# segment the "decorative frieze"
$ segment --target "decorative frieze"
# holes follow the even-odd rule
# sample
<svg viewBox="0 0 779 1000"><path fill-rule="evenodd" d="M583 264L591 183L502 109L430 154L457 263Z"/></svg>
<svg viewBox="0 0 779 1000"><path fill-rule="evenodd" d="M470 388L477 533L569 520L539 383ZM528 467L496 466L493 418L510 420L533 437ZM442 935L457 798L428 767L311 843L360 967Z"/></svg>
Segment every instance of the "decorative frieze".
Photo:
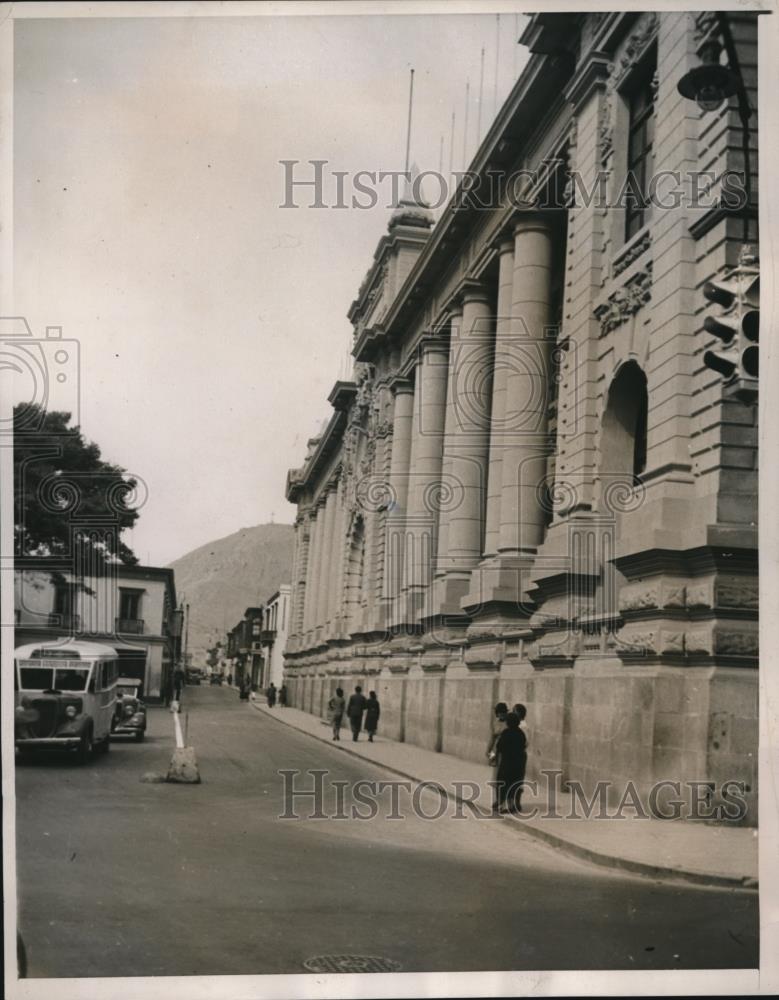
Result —
<svg viewBox="0 0 779 1000"><path fill-rule="evenodd" d="M593 312L601 327L601 336L604 336L620 326L651 300L652 278L653 261L648 261L644 268L633 274L626 284L612 293L605 302L595 308Z"/></svg>

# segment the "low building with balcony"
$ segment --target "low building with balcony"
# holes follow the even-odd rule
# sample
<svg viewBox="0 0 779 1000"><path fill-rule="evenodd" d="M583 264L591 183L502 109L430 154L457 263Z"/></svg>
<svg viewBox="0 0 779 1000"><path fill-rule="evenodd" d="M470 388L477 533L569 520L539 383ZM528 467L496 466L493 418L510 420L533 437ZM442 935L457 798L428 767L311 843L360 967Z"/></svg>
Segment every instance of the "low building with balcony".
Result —
<svg viewBox="0 0 779 1000"><path fill-rule="evenodd" d="M55 640L59 638L103 642L116 648L120 661L120 674L139 678L143 683L144 697L149 700L162 700L172 673L180 639L176 619L176 600L174 574L170 568L134 565L108 564L101 575L77 577L69 572L51 571L44 568L17 570L15 574L15 644L19 645L30 642Z"/></svg>

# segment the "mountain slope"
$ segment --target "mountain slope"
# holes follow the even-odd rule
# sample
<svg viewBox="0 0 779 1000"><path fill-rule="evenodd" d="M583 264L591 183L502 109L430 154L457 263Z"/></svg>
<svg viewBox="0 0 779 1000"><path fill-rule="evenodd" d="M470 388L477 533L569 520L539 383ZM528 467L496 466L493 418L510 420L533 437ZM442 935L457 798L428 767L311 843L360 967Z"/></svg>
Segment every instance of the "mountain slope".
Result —
<svg viewBox="0 0 779 1000"><path fill-rule="evenodd" d="M242 618L246 607L260 605L282 585L291 581L294 538L294 526L282 524L265 524L243 529L195 549L172 563L178 601L190 603L189 649L196 655L196 660Z"/></svg>

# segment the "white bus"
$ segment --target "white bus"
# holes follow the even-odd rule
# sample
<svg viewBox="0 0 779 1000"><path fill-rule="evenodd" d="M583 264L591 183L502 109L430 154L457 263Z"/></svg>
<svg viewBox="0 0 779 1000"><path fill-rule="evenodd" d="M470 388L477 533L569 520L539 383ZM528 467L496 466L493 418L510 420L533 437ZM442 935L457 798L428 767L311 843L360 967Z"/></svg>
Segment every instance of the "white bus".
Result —
<svg viewBox="0 0 779 1000"><path fill-rule="evenodd" d="M115 711L116 687L119 670L117 652L113 647L95 642L60 640L23 645L15 649L15 744L21 754L42 750L73 749L84 764L96 749L106 753L110 747L110 737Z"/></svg>

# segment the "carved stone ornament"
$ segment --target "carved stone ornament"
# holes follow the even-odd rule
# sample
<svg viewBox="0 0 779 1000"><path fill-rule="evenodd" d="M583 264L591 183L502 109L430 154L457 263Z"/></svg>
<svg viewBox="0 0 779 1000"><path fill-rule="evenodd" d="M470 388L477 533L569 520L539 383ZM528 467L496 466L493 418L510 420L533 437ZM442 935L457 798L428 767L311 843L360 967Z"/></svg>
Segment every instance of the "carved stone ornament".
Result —
<svg viewBox="0 0 779 1000"><path fill-rule="evenodd" d="M613 148L613 118L614 106L613 69L611 63L609 69L609 83L600 104L598 123L598 146L600 154L601 166L605 167Z"/></svg>
<svg viewBox="0 0 779 1000"><path fill-rule="evenodd" d="M637 240L628 247L626 251L616 257L613 266L613 276L616 277L631 265L636 260L651 247L651 235L649 230L646 230Z"/></svg>
<svg viewBox="0 0 779 1000"><path fill-rule="evenodd" d="M712 35L718 33L719 29L716 13L710 10L706 10L695 14L694 19L695 28L694 35L696 46L699 47L703 43Z"/></svg>
<svg viewBox="0 0 779 1000"><path fill-rule="evenodd" d="M652 274L652 263L650 260L644 269L633 275L625 285L610 295L608 299L594 310L595 317L600 321L602 337L621 325L640 310L651 298Z"/></svg>
<svg viewBox="0 0 779 1000"><path fill-rule="evenodd" d="M620 57L618 73L619 83L631 71L656 33L659 23L657 13L648 11L640 20L638 26L629 37Z"/></svg>

